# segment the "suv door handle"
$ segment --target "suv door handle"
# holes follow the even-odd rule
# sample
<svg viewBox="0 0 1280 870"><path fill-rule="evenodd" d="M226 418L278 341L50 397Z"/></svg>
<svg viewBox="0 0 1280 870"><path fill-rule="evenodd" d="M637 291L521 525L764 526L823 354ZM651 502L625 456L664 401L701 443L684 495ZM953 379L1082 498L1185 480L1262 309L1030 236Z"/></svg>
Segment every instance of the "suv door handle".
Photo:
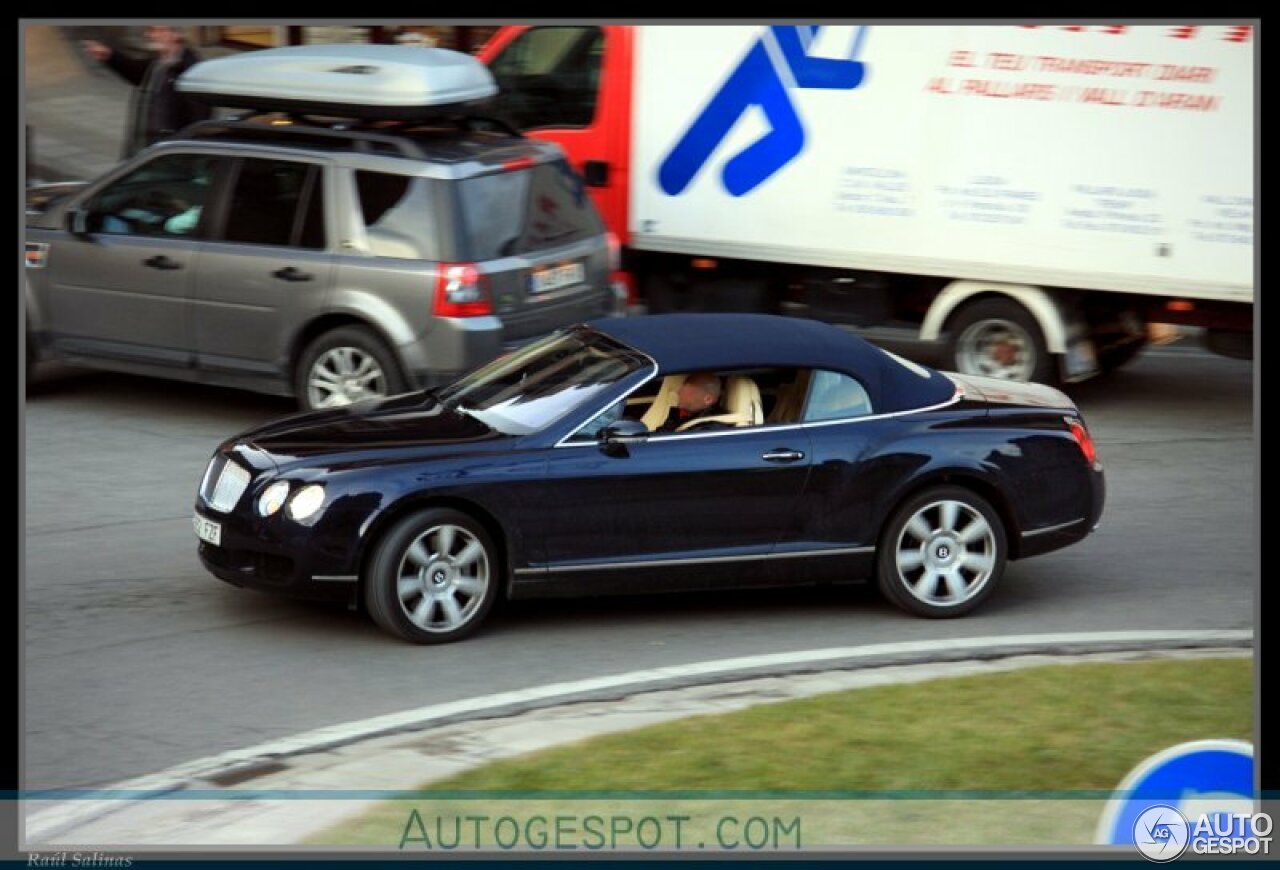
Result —
<svg viewBox="0 0 1280 870"><path fill-rule="evenodd" d="M162 270L176 270L182 268L182 264L171 259L164 255L155 255L141 262L145 266Z"/></svg>
<svg viewBox="0 0 1280 870"><path fill-rule="evenodd" d="M290 266L271 272L274 277L287 281L296 282L313 280L312 274L304 272L292 266Z"/></svg>
<svg viewBox="0 0 1280 870"><path fill-rule="evenodd" d="M803 459L805 454L801 451L779 448L764 453L761 458L766 461L778 463L788 463L798 461Z"/></svg>

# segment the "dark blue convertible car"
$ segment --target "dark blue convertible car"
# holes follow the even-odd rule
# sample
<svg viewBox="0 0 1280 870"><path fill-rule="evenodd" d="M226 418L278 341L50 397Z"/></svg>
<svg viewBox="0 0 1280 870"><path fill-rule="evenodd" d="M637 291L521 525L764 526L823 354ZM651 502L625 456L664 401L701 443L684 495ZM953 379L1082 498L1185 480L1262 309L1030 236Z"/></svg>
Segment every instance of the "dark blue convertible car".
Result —
<svg viewBox="0 0 1280 870"><path fill-rule="evenodd" d="M808 320L757 315L680 314L596 321L559 332L490 363L443 388L284 419L232 438L217 449L199 487L194 520L202 563L216 576L238 586L363 604L380 627L421 644L457 640L478 628L498 596L572 595L875 579L886 597L913 614L943 618L969 612L993 592L1008 560L1040 554L1079 541L1097 526L1104 502L1104 478L1089 432L1070 398L1049 387L946 374L901 359L835 327ZM681 385L693 374L704 393L719 385L719 402L680 422Z"/></svg>

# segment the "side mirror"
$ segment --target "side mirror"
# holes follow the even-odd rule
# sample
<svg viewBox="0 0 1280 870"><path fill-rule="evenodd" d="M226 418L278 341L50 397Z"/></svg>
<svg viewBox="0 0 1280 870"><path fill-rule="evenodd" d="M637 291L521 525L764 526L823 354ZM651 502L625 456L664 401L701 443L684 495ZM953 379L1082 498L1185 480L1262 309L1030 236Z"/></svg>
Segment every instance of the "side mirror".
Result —
<svg viewBox="0 0 1280 870"><path fill-rule="evenodd" d="M616 456L622 456L629 455L625 445L647 440L651 433L647 426L642 422L637 420L623 419L615 422L606 427L599 433L598 440L603 450L607 455Z"/></svg>

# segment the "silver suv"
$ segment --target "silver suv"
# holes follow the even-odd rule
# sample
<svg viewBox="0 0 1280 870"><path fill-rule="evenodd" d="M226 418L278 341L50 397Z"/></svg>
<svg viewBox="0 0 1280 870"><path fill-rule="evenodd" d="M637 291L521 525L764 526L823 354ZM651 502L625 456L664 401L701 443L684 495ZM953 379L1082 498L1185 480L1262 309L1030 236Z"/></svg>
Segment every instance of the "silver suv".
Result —
<svg viewBox="0 0 1280 870"><path fill-rule="evenodd" d="M28 368L42 358L294 396L308 410L444 383L513 347L568 324L612 313L619 303L609 280L617 252L583 186L557 146L489 128L471 118L454 123L345 125L277 120L206 121L148 149L93 183L31 188L27 195L26 280Z"/></svg>

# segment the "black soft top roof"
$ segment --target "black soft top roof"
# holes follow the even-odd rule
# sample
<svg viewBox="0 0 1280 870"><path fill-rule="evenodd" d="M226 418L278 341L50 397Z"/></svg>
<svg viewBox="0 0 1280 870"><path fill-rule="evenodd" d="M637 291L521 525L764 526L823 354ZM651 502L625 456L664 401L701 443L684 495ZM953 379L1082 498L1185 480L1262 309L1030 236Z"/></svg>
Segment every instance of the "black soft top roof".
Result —
<svg viewBox="0 0 1280 870"><path fill-rule="evenodd" d="M904 362L851 333L828 324L807 319L755 314L665 314L626 318L595 319L588 325L657 360L660 374L698 370L727 370L769 366L831 369L857 377L864 385L878 414L907 410L945 402L955 396L955 383L929 367Z"/></svg>

